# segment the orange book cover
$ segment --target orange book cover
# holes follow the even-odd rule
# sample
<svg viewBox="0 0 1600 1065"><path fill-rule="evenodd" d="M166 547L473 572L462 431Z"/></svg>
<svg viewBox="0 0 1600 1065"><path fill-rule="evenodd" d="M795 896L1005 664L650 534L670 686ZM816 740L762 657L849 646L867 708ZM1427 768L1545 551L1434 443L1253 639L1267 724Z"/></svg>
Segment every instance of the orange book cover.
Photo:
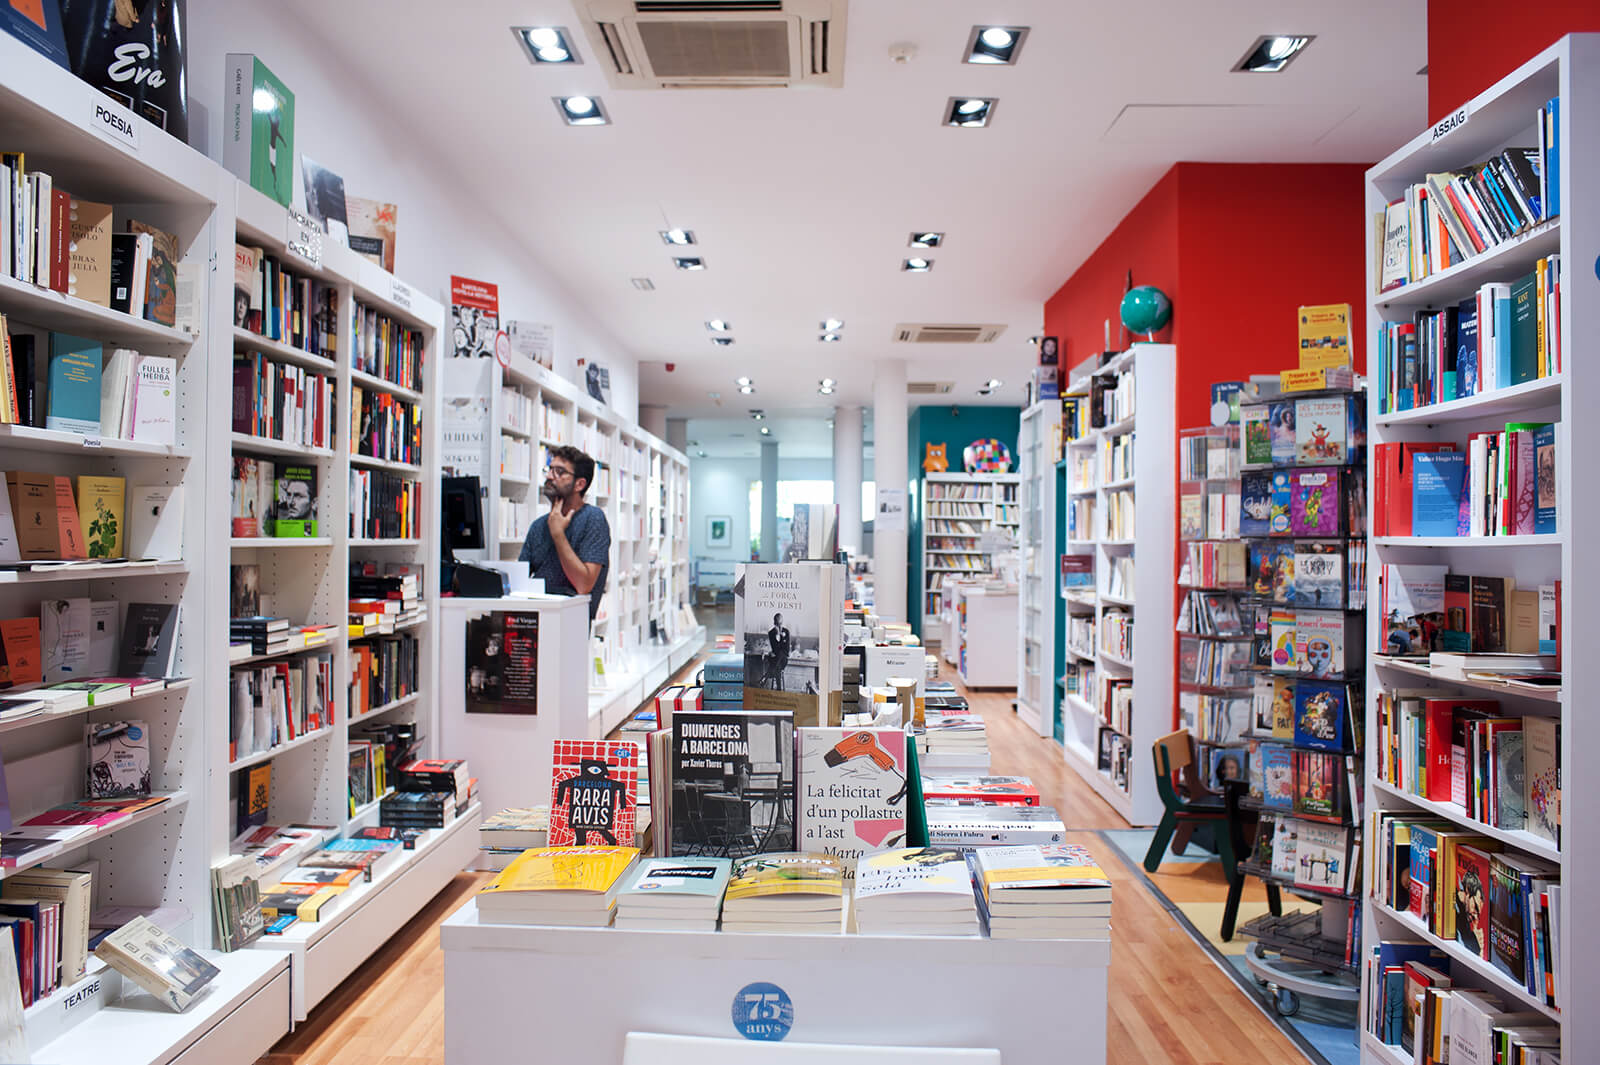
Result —
<svg viewBox="0 0 1600 1065"><path fill-rule="evenodd" d="M36 685L42 683L42 659L39 617L0 619L0 659L0 689L18 686Z"/></svg>
<svg viewBox="0 0 1600 1065"><path fill-rule="evenodd" d="M58 475L54 479L56 511L60 552L59 558L70 560L81 560L87 558L86 544L74 494L71 477Z"/></svg>

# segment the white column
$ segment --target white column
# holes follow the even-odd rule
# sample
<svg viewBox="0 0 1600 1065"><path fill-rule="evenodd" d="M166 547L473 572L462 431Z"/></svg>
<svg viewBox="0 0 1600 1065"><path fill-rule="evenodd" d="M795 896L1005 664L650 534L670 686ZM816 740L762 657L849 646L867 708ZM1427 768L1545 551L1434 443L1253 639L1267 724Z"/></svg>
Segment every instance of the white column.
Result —
<svg viewBox="0 0 1600 1065"><path fill-rule="evenodd" d="M687 455L687 418L665 418L665 432L663 438L669 446Z"/></svg>
<svg viewBox="0 0 1600 1065"><path fill-rule="evenodd" d="M863 547L861 500L861 485L863 469L863 408L851 405L834 408L833 462L834 498L838 508L838 544L853 556L860 553Z"/></svg>
<svg viewBox="0 0 1600 1065"><path fill-rule="evenodd" d="M906 394L906 362L902 359L884 359L874 363L874 478L879 494L886 488L899 490L903 504L909 488L907 448L908 414ZM896 528L884 529L882 519L875 519L873 552L876 613L885 620L907 621L907 513L903 508Z"/></svg>
<svg viewBox="0 0 1600 1065"><path fill-rule="evenodd" d="M760 466L762 480L760 546L760 559L764 562L777 562L777 495L778 473L778 442L764 439L761 443Z"/></svg>
<svg viewBox="0 0 1600 1065"><path fill-rule="evenodd" d="M639 426L660 439L665 440L667 433L666 406L654 404L640 404L639 409Z"/></svg>

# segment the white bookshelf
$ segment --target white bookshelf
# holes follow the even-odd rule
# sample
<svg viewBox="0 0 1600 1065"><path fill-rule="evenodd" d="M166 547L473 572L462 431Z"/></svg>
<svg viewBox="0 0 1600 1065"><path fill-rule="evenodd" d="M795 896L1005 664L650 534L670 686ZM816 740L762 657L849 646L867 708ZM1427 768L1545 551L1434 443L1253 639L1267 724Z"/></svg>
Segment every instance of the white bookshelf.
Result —
<svg viewBox="0 0 1600 1065"><path fill-rule="evenodd" d="M990 552L982 549L983 533L993 530L1004 531L1015 537L1020 527L1019 473L924 473L922 480L922 583L921 594L924 638L934 632L941 619L940 590L947 581L981 578L990 572Z"/></svg>
<svg viewBox="0 0 1600 1065"><path fill-rule="evenodd" d="M1563 836L1559 848L1522 831L1493 829L1473 820L1454 804L1427 801L1384 783L1375 771L1376 743L1369 743L1366 776L1367 808L1442 818L1495 840L1508 850L1559 862L1565 890L1558 946L1566 1008L1557 1012L1526 995L1520 984L1457 945L1429 934L1412 915L1393 912L1374 898L1369 860L1363 934L1367 947L1382 939L1429 941L1449 954L1454 984L1489 988L1511 1007L1536 1009L1561 1024L1563 1061L1600 1060L1600 1015L1582 1008L1588 989L1600 982L1600 927L1589 916L1583 891L1600 882L1600 836L1587 812L1600 796L1600 779L1578 771L1600 747L1600 723L1587 704L1600 686L1600 663L1592 653L1600 620L1590 608L1600 590L1600 579L1582 537L1600 521L1600 507L1581 463L1600 449L1600 426L1585 404L1600 393L1600 369L1591 366L1586 344L1600 326L1600 306L1593 298L1594 249L1600 242L1600 214L1592 194L1600 152L1600 34L1565 37L1465 105L1468 121L1443 137L1426 130L1367 172L1368 217L1427 173L1469 166L1510 145L1535 145L1535 111L1550 98L1560 96L1561 214L1531 231L1426 279L1371 297L1366 320L1369 351L1384 321L1408 320L1417 310L1446 307L1469 297L1485 282L1508 282L1531 271L1537 258L1561 252L1563 372L1551 377L1445 404L1384 415L1369 401L1369 456L1377 443L1464 439L1469 432L1502 428L1507 421L1557 421L1558 531L1554 535L1481 538L1372 538L1368 602L1375 603L1383 563L1446 563L1452 572L1513 577L1520 589L1562 580L1563 684L1560 694L1438 679L1421 666L1368 658L1368 691L1426 687L1499 700L1503 714L1556 717L1561 723ZM1394 1050L1364 1034L1362 1062L1383 1064L1395 1060ZM1377 292L1372 271L1373 235L1368 227L1368 292ZM1367 736L1376 736L1375 700L1369 700Z"/></svg>
<svg viewBox="0 0 1600 1065"><path fill-rule="evenodd" d="M1056 611L1059 581L1059 561L1056 554L1056 507L1055 445L1060 431L1062 408L1059 398L1037 402L1021 412L1018 442L1019 504L1019 645L1017 711L1022 720L1042 736L1052 736L1054 722Z"/></svg>
<svg viewBox="0 0 1600 1065"><path fill-rule="evenodd" d="M540 496L548 450L563 443L577 446L596 460L595 478L585 499L604 511L613 537L606 591L591 628L590 663L572 664L589 671L591 733L602 737L704 643L704 631L685 611L689 603L688 457L537 363L514 353L503 367L496 359L443 360L444 403L470 399L486 401L483 423L487 426L482 468L460 468L459 473L479 476L485 492L486 550L459 554L516 560L529 525L547 509ZM599 659L603 673L592 666Z"/></svg>
<svg viewBox="0 0 1600 1065"><path fill-rule="evenodd" d="M1064 508L1093 498L1094 519L1065 542L1070 554L1094 554L1094 588L1073 592L1066 614L1069 631L1056 635L1070 656L1093 664L1096 680L1136 676L1130 734L1122 736L1129 754L1126 788L1100 765L1101 730L1110 727L1101 717L1098 698L1064 698L1062 751L1068 764L1131 825L1154 825L1162 814L1150 753L1155 740L1170 731L1175 701L1175 639L1172 628L1176 607L1172 562L1176 552L1178 476L1175 380L1176 352L1171 344L1136 344L1092 373L1132 380L1134 413L1065 444L1068 490ZM1131 658L1110 652L1103 644L1108 615L1136 616ZM1131 595L1110 595L1107 581L1113 566L1124 559L1135 559ZM1092 648L1068 640L1073 618L1092 616L1095 636ZM1120 467L1108 471L1107 453L1133 441L1132 475ZM1108 528L1108 514L1114 505L1131 512L1133 536L1127 527ZM1089 396L1089 376L1072 381L1064 394ZM1074 463L1090 462L1094 489L1074 473ZM1054 480L1054 469L1041 469L1039 477Z"/></svg>

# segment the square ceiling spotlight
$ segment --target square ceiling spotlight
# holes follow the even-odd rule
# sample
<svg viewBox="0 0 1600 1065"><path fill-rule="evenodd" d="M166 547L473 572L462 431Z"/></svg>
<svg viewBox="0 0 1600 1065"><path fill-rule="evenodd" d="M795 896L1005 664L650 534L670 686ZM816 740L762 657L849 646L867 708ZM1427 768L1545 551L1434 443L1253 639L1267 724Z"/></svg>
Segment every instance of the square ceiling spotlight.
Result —
<svg viewBox="0 0 1600 1065"><path fill-rule="evenodd" d="M923 231L925 232L914 232L909 236L908 247L922 249L931 249L941 246L944 234L940 232Z"/></svg>
<svg viewBox="0 0 1600 1065"><path fill-rule="evenodd" d="M658 231L664 243L671 246L693 245L697 242L693 231L677 228L673 228L665 230Z"/></svg>
<svg viewBox="0 0 1600 1065"><path fill-rule="evenodd" d="M571 97L552 97L553 101L564 121L570 126L588 126L609 124L610 120L599 97L581 96Z"/></svg>
<svg viewBox="0 0 1600 1065"><path fill-rule="evenodd" d="M989 125L998 102L997 98L951 97L948 101L943 124L947 126L979 128Z"/></svg>
<svg viewBox="0 0 1600 1065"><path fill-rule="evenodd" d="M933 264L932 260L920 258L909 258L903 261L902 271L907 272L927 272L931 270Z"/></svg>
<svg viewBox="0 0 1600 1065"><path fill-rule="evenodd" d="M581 59L571 44L571 37L565 27L512 27L512 32L523 48L530 61L538 65L561 64L581 65Z"/></svg>
<svg viewBox="0 0 1600 1065"><path fill-rule="evenodd" d="M1233 68L1233 72L1279 73L1315 39L1315 35L1264 35L1257 40Z"/></svg>
<svg viewBox="0 0 1600 1065"><path fill-rule="evenodd" d="M1029 27L1007 26L973 26L964 51L963 63L987 65L1014 65L1018 59L1022 45L1029 32Z"/></svg>
<svg viewBox="0 0 1600 1065"><path fill-rule="evenodd" d="M697 271L706 269L704 260L699 257L674 257L673 262L676 268L682 270Z"/></svg>

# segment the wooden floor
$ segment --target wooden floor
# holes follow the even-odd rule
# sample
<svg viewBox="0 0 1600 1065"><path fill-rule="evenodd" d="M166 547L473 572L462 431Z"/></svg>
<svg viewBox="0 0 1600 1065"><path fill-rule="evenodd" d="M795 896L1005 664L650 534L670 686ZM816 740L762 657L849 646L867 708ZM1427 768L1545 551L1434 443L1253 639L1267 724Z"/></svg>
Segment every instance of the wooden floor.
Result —
<svg viewBox="0 0 1600 1065"><path fill-rule="evenodd" d="M1071 838L1095 853L1114 882L1112 958L1109 982L1108 1065L1278 1065L1305 1061L1304 1056L1212 961L1123 862L1116 850L1091 831L1074 831ZM443 1065L443 960L437 926L476 890L489 874L462 873L363 967L314 1010L308 1020L261 1059L262 1065L322 1065L335 1062L368 1065ZM1053 744L1027 730L1011 709L1011 693L972 693L971 700L987 721L994 772L1028 775L1073 829L1125 828L1123 820L1066 766Z"/></svg>

